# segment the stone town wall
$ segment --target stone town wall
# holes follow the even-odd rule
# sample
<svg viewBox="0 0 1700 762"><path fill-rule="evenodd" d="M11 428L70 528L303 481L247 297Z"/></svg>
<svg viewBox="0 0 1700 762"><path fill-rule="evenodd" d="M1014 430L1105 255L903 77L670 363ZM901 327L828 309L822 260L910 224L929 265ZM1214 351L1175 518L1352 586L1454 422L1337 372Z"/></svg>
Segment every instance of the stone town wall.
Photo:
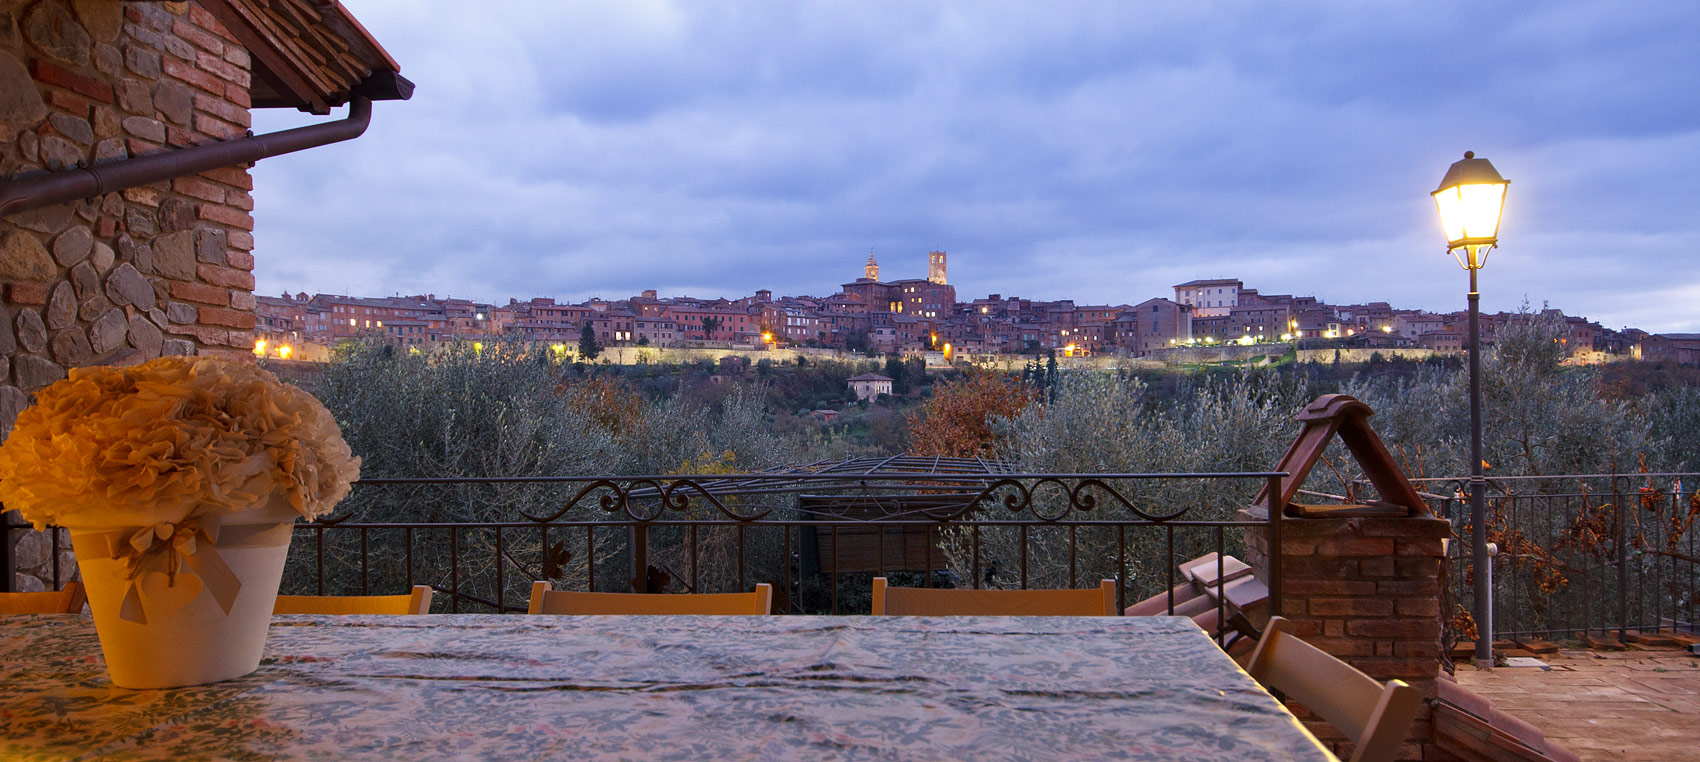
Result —
<svg viewBox="0 0 1700 762"><path fill-rule="evenodd" d="M1442 540L1452 534L1449 522L1433 517L1410 518L1288 519L1282 523L1282 616L1294 622L1294 631L1309 643L1349 663L1377 680L1401 679L1419 689L1427 699L1435 699L1442 647L1441 578ZM1447 758L1433 744L1429 704L1424 704L1398 757L1411 760ZM1246 529L1247 561L1267 583L1270 549L1265 526ZM1350 755L1350 742L1326 723L1307 718L1306 725L1343 760ZM1243 520L1266 521L1266 512L1260 507L1241 512Z"/></svg>
<svg viewBox="0 0 1700 762"><path fill-rule="evenodd" d="M158 356L214 353L247 354L254 325L251 180L245 168L231 167L0 218L0 437L4 436L33 391L65 376L67 367L131 363ZM118 0L0 0L0 182L240 136L249 128L250 57L205 10L191 2L122 2ZM39 589L45 563L21 570L18 589ZM38 540L20 540L20 561L40 560Z"/></svg>
<svg viewBox="0 0 1700 762"><path fill-rule="evenodd" d="M1370 362L1372 358L1378 355L1384 359L1401 358L1421 362L1437 356L1447 355L1432 349L1402 348L1354 348L1301 350L1296 353L1297 362L1333 363L1337 358L1341 363L1354 364Z"/></svg>

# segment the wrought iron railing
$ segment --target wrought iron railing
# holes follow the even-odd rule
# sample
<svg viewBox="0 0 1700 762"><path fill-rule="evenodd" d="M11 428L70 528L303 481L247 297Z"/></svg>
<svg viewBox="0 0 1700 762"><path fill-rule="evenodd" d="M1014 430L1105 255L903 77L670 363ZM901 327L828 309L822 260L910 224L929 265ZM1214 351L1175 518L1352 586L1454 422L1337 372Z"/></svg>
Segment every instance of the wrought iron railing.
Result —
<svg viewBox="0 0 1700 762"><path fill-rule="evenodd" d="M1283 473L1191 474L1012 474L990 473L770 474L464 479L363 479L338 517L299 526L284 583L285 593L366 594L430 583L444 594L445 611L524 611L533 581L550 580L556 587L595 591L722 592L767 582L776 589L775 610L793 613L864 612L872 576L890 576L895 584L974 587L1082 587L1104 578L1117 579L1121 606L1176 587L1177 564L1204 553L1237 554L1245 526L1265 526L1278 537L1279 521L1247 521L1234 515L1262 485L1279 481ZM1245 484L1234 499L1212 504L1206 497L1233 483ZM1278 560L1269 587L1278 592Z"/></svg>
<svg viewBox="0 0 1700 762"><path fill-rule="evenodd" d="M1694 631L1700 591L1700 526L1694 525L1700 513L1700 473L1579 475L1489 478L1487 508L1490 541L1498 547L1493 564L1494 638L1528 637L1562 640L1593 633L1622 637L1629 632ZM1414 479L1435 500L1439 514L1451 520L1459 537L1469 538L1468 479ZM1449 543L1449 596L1462 611L1474 611L1473 568L1468 540Z"/></svg>

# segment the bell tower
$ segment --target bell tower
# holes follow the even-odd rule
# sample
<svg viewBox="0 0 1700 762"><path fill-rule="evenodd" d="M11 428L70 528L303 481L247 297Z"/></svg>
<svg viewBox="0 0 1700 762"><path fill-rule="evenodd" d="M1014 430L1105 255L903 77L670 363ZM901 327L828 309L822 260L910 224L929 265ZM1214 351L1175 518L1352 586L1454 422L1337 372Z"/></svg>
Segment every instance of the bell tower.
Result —
<svg viewBox="0 0 1700 762"><path fill-rule="evenodd" d="M879 281L879 267L871 250L868 259L864 269L864 277L869 280L875 281Z"/></svg>
<svg viewBox="0 0 1700 762"><path fill-rule="evenodd" d="M930 251L929 256L929 263L928 280L933 283L946 286L946 251Z"/></svg>

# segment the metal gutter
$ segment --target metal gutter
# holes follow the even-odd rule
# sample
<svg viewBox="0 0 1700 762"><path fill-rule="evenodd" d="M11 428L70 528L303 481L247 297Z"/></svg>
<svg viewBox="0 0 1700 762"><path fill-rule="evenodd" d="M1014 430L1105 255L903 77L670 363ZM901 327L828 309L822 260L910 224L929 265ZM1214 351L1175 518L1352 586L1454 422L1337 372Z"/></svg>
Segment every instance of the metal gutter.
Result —
<svg viewBox="0 0 1700 762"><path fill-rule="evenodd" d="M354 96L349 102L349 112L344 119L265 134L178 149L91 167L84 167L0 184L0 218L30 210L118 191L141 185L227 166L251 164L262 159L353 139L362 135L370 123L371 101L366 96Z"/></svg>

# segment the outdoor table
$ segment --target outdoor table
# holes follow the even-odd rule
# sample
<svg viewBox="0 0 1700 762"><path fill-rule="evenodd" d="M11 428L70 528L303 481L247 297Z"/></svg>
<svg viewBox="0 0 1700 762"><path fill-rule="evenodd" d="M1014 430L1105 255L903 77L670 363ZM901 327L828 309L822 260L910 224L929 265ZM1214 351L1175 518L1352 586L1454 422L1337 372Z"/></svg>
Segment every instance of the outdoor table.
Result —
<svg viewBox="0 0 1700 762"><path fill-rule="evenodd" d="M381 759L1048 760L1055 759L1332 760L1297 720L1238 667L1189 619L1175 617L816 617L420 615L275 617L260 670L233 681L179 689L132 691L111 686L89 618L62 615L0 617L0 759Z"/></svg>

